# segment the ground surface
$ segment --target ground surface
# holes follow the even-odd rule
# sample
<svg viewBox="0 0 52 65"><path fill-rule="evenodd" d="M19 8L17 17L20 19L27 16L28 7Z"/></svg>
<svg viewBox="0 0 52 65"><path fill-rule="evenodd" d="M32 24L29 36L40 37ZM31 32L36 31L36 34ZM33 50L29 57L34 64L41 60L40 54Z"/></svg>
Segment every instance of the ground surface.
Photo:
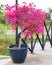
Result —
<svg viewBox="0 0 52 65"><path fill-rule="evenodd" d="M4 60L1 56L0 59L0 64L5 65L52 65L52 49L50 45L50 43L47 43L45 47L45 50L43 52L41 49L41 45L40 47L39 43L37 43L34 51L34 54L32 54L29 52L28 51L27 57L24 63L20 64L14 64L10 58L9 56L9 58L7 57L6 56Z"/></svg>

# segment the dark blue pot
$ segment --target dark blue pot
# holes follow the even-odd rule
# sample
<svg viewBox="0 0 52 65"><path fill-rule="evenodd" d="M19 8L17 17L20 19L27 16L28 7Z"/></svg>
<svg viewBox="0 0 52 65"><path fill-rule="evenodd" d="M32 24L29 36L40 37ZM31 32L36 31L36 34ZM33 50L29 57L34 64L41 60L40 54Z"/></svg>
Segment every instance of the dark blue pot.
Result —
<svg viewBox="0 0 52 65"><path fill-rule="evenodd" d="M16 45L12 45L8 47L8 48L10 52L11 57L14 63L23 63L24 62L27 55L27 49L28 49L27 45L23 44L22 44L20 49L16 48L13 48L14 46L19 47Z"/></svg>

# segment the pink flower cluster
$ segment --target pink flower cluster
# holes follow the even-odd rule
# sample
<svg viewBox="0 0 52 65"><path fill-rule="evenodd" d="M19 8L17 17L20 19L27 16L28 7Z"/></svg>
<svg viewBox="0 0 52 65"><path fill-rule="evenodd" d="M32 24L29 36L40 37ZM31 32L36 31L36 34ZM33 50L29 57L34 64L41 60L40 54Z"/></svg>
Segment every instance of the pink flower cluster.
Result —
<svg viewBox="0 0 52 65"><path fill-rule="evenodd" d="M7 20L9 20L10 24L13 29L16 29L16 27L18 27L18 26L21 28L21 30L24 30L26 28L28 29L24 32L25 36L30 37L31 38L31 36L33 36L34 33L36 33L36 34L43 34L44 33L44 27L43 26L44 26L45 16L46 16L46 13L40 9L36 9L35 5L33 3L29 3L29 5L27 5L26 3L23 3L23 5L21 6L17 4L17 5L14 5L14 6L9 6L9 5L6 5L6 8L5 9L8 12L5 14ZM16 9L16 7L18 8ZM27 28L28 27L28 28Z"/></svg>

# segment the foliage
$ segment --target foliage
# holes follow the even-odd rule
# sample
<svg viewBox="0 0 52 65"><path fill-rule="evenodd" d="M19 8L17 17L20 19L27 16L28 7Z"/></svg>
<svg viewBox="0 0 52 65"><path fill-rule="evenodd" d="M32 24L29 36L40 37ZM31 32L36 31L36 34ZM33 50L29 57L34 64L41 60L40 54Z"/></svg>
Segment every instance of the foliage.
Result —
<svg viewBox="0 0 52 65"><path fill-rule="evenodd" d="M12 34L5 36L1 31L0 34L0 55L9 55L9 50L7 48L8 46L14 44L15 42L15 34L12 35Z"/></svg>
<svg viewBox="0 0 52 65"><path fill-rule="evenodd" d="M0 4L0 14L1 16L4 10L4 5L2 4Z"/></svg>
<svg viewBox="0 0 52 65"><path fill-rule="evenodd" d="M52 8L48 8L48 12L46 13L49 14L45 17L48 19L52 18L51 17Z"/></svg>
<svg viewBox="0 0 52 65"><path fill-rule="evenodd" d="M4 10L4 5L2 4L0 4L0 23L5 23L5 19L4 14L5 13Z"/></svg>
<svg viewBox="0 0 52 65"><path fill-rule="evenodd" d="M2 22L0 25L0 31L11 30L13 29L8 25L4 25Z"/></svg>

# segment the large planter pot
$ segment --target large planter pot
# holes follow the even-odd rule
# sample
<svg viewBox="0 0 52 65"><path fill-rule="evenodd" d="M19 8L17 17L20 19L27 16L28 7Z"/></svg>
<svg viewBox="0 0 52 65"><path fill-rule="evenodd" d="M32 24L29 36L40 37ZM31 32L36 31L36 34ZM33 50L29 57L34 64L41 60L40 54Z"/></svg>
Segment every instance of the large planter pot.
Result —
<svg viewBox="0 0 52 65"><path fill-rule="evenodd" d="M28 49L27 45L23 44L22 43L21 48L16 48L19 46L15 45L12 45L8 47L8 48L10 52L11 57L14 63L23 63L24 62L27 55L27 49Z"/></svg>

